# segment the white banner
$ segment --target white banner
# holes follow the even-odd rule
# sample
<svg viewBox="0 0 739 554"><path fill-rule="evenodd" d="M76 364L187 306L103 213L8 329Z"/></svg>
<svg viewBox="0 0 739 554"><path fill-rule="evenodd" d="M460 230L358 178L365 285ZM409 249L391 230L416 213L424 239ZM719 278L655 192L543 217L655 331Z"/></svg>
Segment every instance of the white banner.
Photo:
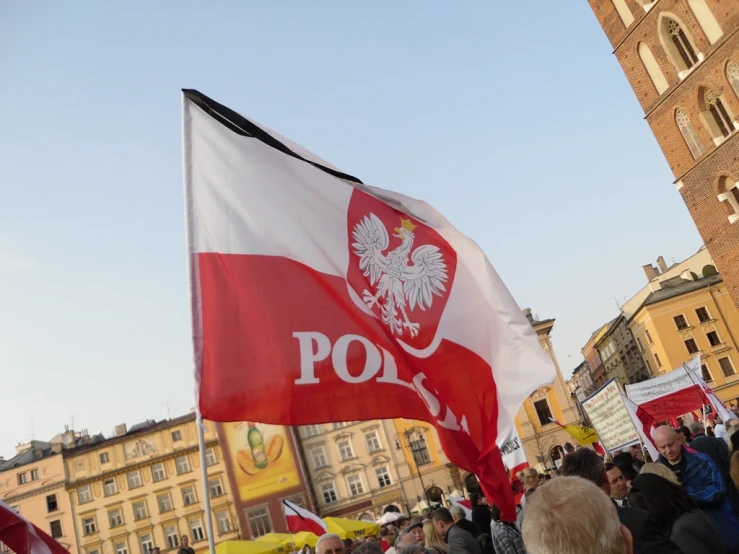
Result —
<svg viewBox="0 0 739 554"><path fill-rule="evenodd" d="M590 419L604 447L610 452L615 451L639 442L639 435L631 420L628 412L621 397L621 393L615 380L611 380L582 403L583 408Z"/></svg>
<svg viewBox="0 0 739 554"><path fill-rule="evenodd" d="M499 449L501 453L503 461L508 470L512 470L524 465L528 466L528 462L522 444L521 440L514 425L511 430L499 444Z"/></svg>
<svg viewBox="0 0 739 554"><path fill-rule="evenodd" d="M700 376L700 357L695 357L684 365L672 370L657 377L639 383L626 385L626 391L628 396L637 406L647 402L660 398L683 389L698 385L703 382Z"/></svg>

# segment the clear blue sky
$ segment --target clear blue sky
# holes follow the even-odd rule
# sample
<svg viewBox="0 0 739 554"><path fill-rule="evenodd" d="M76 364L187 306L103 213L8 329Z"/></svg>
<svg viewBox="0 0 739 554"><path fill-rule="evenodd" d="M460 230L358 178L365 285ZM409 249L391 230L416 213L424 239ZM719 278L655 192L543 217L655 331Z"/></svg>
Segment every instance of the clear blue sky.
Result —
<svg viewBox="0 0 739 554"><path fill-rule="evenodd" d="M0 143L0 366L3 378L0 454L10 456L17 441L49 438L74 418L75 428L110 433L115 423L167 418L166 401L176 416L194 406L181 185L180 88L193 87L282 133L368 183L426 199L481 245L522 306L557 320L553 334L556 353L566 376L581 360L580 349L594 329L617 314L613 296L621 301L646 283L640 266L658 257L681 259L698 250L701 241L673 183L672 177L609 44L586 2L384 1L251 1L237 2L3 2L0 8L0 65L2 69Z"/></svg>

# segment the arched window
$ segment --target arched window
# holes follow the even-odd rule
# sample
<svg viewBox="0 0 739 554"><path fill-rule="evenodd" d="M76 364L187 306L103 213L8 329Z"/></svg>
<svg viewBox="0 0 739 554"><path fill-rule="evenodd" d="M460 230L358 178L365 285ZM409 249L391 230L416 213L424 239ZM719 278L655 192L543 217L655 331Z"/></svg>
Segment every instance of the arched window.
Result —
<svg viewBox="0 0 739 554"><path fill-rule="evenodd" d="M702 270L702 274L704 278L718 273L715 267L716 266L710 265L705 265Z"/></svg>
<svg viewBox="0 0 739 554"><path fill-rule="evenodd" d="M710 43L713 44L723 35L723 31L717 21L710 9L707 5L705 0L688 0L689 6Z"/></svg>
<svg viewBox="0 0 739 554"><path fill-rule="evenodd" d="M736 95L739 96L739 63L732 61L728 61L726 68L726 75L727 79L731 85Z"/></svg>
<svg viewBox="0 0 739 554"><path fill-rule="evenodd" d="M617 12L623 23L627 28L634 22L634 18L631 12L626 3L626 0L612 0Z"/></svg>
<svg viewBox="0 0 739 554"><path fill-rule="evenodd" d="M669 55L670 60L678 70L681 78L684 78L686 72L702 60L702 56L698 54L691 41L680 24L674 19L667 16L661 17L661 35L663 43Z"/></svg>
<svg viewBox="0 0 739 554"><path fill-rule="evenodd" d="M638 54L658 93L661 94L670 87L651 50L647 44L640 42L638 46Z"/></svg>
<svg viewBox="0 0 739 554"><path fill-rule="evenodd" d="M708 127L714 138L714 143L719 144L735 130L733 121L720 97L713 90L705 89L703 98L705 105L704 117Z"/></svg>
<svg viewBox="0 0 739 554"><path fill-rule="evenodd" d="M731 212L728 216L729 223L734 223L739 221L739 182L725 176L719 180L719 194L717 198L721 202L727 202L731 208Z"/></svg>
<svg viewBox="0 0 739 554"><path fill-rule="evenodd" d="M705 151L696 131L687 113L682 109L677 109L675 117L676 123L682 135L694 158L700 157Z"/></svg>

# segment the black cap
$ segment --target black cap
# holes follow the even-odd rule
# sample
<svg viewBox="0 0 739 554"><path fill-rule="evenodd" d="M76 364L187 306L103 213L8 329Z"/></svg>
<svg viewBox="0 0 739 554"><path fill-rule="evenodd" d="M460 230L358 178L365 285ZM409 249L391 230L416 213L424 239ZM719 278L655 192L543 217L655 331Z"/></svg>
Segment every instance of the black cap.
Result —
<svg viewBox="0 0 739 554"><path fill-rule="evenodd" d="M415 522L410 525L404 530L403 534L406 534L416 528L423 527L423 522Z"/></svg>

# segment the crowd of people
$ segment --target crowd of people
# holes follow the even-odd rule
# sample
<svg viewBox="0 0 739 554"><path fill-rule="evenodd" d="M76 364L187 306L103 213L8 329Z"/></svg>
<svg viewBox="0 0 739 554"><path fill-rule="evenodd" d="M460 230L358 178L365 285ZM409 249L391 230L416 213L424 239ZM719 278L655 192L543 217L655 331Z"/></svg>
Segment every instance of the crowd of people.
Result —
<svg viewBox="0 0 739 554"><path fill-rule="evenodd" d="M723 423L718 417L712 420L715 426L710 436L700 421L678 429L663 425L652 432L659 458L651 461L638 445L606 459L590 448L567 445L561 466L555 475L543 475L529 467L518 475L525 491L521 497L516 522L502 522L499 508L477 495L471 495L471 516L459 505L438 509L424 516L409 517L399 514L396 521L383 526L379 535L360 542L341 540L337 535L323 535L318 542L315 554L739 554L739 417Z"/></svg>

